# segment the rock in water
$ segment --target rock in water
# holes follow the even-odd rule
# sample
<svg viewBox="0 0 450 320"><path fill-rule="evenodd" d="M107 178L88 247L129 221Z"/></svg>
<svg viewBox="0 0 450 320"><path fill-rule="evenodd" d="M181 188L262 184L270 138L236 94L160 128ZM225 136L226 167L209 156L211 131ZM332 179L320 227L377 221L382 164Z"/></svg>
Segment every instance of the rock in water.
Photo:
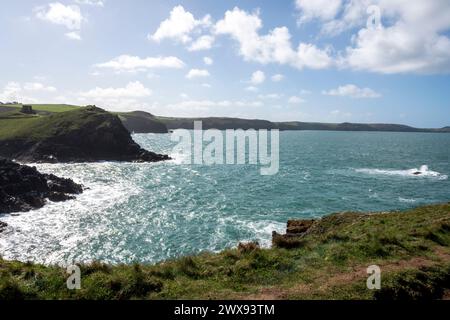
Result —
<svg viewBox="0 0 450 320"><path fill-rule="evenodd" d="M0 221L0 233L1 233L6 229L7 225L5 222Z"/></svg>
<svg viewBox="0 0 450 320"><path fill-rule="evenodd" d="M169 160L169 156L158 154L142 149L138 144L134 142L130 134L116 115L94 106L89 106L71 111L54 114L46 117L37 118L25 124L14 136L4 139L0 139L0 156L24 162L84 162L107 161L154 162L158 161Z"/></svg>
<svg viewBox="0 0 450 320"><path fill-rule="evenodd" d="M62 201L72 199L74 194L79 194L83 192L83 187L69 179L60 178L51 174L40 174L35 167L20 165L7 159L0 159L0 213L6 213L27 211L44 207L47 198L53 201Z"/></svg>

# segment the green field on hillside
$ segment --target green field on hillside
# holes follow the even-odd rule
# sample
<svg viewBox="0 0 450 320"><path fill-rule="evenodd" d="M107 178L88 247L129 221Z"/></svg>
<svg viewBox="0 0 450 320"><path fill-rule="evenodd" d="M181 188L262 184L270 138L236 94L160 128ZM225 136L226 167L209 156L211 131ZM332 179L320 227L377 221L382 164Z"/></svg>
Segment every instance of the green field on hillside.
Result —
<svg viewBox="0 0 450 320"><path fill-rule="evenodd" d="M32 106L33 110L38 111L54 113L70 111L79 108L79 106L63 104L28 104ZM8 107L15 108L19 109L22 108L22 104L12 104L10 105L6 104L0 106L4 107Z"/></svg>
<svg viewBox="0 0 450 320"><path fill-rule="evenodd" d="M63 131L70 131L82 127L85 122L92 120L89 116L97 116L95 111L88 113L84 112L85 108L77 107L63 112L58 112L45 115L26 115L15 117L1 117L2 113L0 113L0 140L19 139L37 140L47 138L58 134L62 134Z"/></svg>

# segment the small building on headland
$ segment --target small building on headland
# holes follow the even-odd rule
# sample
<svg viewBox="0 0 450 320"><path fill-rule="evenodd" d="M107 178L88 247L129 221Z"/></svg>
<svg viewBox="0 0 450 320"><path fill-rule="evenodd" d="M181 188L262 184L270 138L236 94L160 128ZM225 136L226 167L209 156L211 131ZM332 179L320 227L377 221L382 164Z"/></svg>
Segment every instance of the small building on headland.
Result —
<svg viewBox="0 0 450 320"><path fill-rule="evenodd" d="M21 111L21 113L28 114L35 114L35 111L33 110L31 105L23 105Z"/></svg>

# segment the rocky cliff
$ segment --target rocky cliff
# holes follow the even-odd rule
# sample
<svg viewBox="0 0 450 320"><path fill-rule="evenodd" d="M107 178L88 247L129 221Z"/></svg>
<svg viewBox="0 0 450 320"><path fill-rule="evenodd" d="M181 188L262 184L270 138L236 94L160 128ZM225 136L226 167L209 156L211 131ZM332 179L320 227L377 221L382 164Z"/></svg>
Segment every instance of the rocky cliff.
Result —
<svg viewBox="0 0 450 320"><path fill-rule="evenodd" d="M130 134L117 116L94 106L87 107L29 120L11 135L0 137L0 156L24 162L78 162L111 161L154 162L170 159L167 155L161 155L142 149L138 144L134 142Z"/></svg>
<svg viewBox="0 0 450 320"><path fill-rule="evenodd" d="M141 111L133 111L135 112L124 113L120 113L119 116L120 119L127 130L132 133L168 133L168 129L166 125L155 117L155 116L149 113Z"/></svg>
<svg viewBox="0 0 450 320"><path fill-rule="evenodd" d="M58 202L73 199L75 194L79 194L83 192L83 187L69 179L60 178L51 174L40 174L35 167L20 165L7 159L0 159L0 213L6 213L27 211L43 207L48 199L51 201ZM6 225L0 224L0 229L3 229Z"/></svg>

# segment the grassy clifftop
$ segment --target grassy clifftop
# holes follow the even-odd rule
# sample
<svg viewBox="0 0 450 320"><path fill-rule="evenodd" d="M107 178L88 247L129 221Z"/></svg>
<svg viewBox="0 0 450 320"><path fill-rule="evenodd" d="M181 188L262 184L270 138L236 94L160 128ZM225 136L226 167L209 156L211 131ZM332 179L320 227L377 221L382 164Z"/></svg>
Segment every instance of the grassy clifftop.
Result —
<svg viewBox="0 0 450 320"><path fill-rule="evenodd" d="M155 161L168 160L167 156L160 155L144 150L134 142L129 132L123 125L118 116L94 106L89 106L63 112L50 114L46 116L32 115L20 117L13 116L9 118L0 119L0 156L25 162L79 162L109 160L118 161Z"/></svg>
<svg viewBox="0 0 450 320"><path fill-rule="evenodd" d="M317 222L298 244L298 248L288 249L277 248L261 249L253 245L245 245L216 254L208 253L173 260L154 265L123 265L113 266L97 263L81 266L82 274L81 290L71 291L66 289L65 280L67 276L63 268L0 260L0 298L59 299L182 299L335 299L450 298L450 203L420 207L409 211L371 214L345 213L330 215ZM366 267L377 264L382 272L381 290L367 290L366 285Z"/></svg>
<svg viewBox="0 0 450 320"><path fill-rule="evenodd" d="M79 106L64 104L31 104L32 108L38 113L56 113L70 111L75 110L79 108ZM5 105L0 105L2 108L9 108L16 109L18 110L22 108L23 104L3 104Z"/></svg>
<svg viewBox="0 0 450 320"><path fill-rule="evenodd" d="M99 120L103 123L106 120L105 113L94 110L89 110L86 108L79 108L69 111L55 113L45 117L35 116L26 116L10 119L0 119L0 140L14 139L38 140L58 135L64 134L67 132L81 128L91 122L95 122Z"/></svg>

